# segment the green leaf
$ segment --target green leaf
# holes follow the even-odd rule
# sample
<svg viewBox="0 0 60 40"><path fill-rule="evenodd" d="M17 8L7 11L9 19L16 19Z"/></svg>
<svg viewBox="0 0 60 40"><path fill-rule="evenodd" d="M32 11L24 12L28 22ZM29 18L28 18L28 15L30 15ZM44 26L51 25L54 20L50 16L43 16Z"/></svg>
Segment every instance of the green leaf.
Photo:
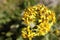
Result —
<svg viewBox="0 0 60 40"><path fill-rule="evenodd" d="M18 40L22 40L24 39L20 36L16 39Z"/></svg>

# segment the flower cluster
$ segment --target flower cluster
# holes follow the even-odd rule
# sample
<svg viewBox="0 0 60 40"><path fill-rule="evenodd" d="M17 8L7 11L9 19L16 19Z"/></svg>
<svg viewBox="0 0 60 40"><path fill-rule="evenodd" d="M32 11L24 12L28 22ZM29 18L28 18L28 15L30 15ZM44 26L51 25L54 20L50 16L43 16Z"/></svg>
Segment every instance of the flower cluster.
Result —
<svg viewBox="0 0 60 40"><path fill-rule="evenodd" d="M29 38L29 40L32 40L30 39L36 36L42 36L43 34L43 36L49 32L51 27L53 24L53 22L54 24L56 20L55 15L56 14L52 11L51 11L46 7L43 5L39 4L31 7L26 8L23 13L22 18L24 24L28 26L22 29L22 34L23 38Z"/></svg>

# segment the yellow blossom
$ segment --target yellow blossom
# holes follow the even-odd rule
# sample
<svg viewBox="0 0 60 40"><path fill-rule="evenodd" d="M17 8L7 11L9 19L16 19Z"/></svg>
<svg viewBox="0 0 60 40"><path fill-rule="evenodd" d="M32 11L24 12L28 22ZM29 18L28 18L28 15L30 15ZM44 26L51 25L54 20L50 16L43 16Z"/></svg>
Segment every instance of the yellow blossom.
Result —
<svg viewBox="0 0 60 40"><path fill-rule="evenodd" d="M24 10L22 17L23 22L28 26L25 28L23 28L22 33L23 38L29 38L29 40L32 40L33 37L38 36L42 36L43 34L43 36L49 32L51 28L51 27L53 24L53 22L54 24L56 20L55 15L56 14L52 11L48 9L48 8L41 4L36 5L31 7L28 7L28 8ZM33 27L31 24L31 22L35 23Z"/></svg>

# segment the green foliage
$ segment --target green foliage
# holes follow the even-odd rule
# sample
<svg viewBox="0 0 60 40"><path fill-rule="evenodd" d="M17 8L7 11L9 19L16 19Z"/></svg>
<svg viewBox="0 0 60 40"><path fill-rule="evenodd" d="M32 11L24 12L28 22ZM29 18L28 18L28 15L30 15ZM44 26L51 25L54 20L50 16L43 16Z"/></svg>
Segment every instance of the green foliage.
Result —
<svg viewBox="0 0 60 40"><path fill-rule="evenodd" d="M19 2L19 0L16 1L16 0L11 1L13 0L4 0L6 1L2 1L2 3L0 3L1 4L0 7L0 24L5 24L7 22L11 21L11 19L16 19L17 16L17 19L20 19L20 10L18 6Z"/></svg>

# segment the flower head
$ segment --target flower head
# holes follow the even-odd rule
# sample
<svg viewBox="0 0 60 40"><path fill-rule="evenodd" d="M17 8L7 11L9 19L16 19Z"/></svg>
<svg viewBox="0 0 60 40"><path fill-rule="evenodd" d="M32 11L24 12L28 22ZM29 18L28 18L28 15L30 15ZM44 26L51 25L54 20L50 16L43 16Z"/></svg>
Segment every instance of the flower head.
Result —
<svg viewBox="0 0 60 40"><path fill-rule="evenodd" d="M53 11L50 10L46 7L44 5L39 4L31 7L28 7L27 9L24 10L23 14L24 13L22 17L23 22L27 25L26 29L24 28L22 29L22 34L24 34L22 35L24 38L32 38L36 36L42 36L43 35L43 36L46 34L50 31L50 29L54 22L55 24L56 18L55 18L55 13ZM34 23L34 27L32 27L33 25L31 25L31 23ZM25 29L25 30L24 30ZM24 35L24 36L23 35Z"/></svg>

